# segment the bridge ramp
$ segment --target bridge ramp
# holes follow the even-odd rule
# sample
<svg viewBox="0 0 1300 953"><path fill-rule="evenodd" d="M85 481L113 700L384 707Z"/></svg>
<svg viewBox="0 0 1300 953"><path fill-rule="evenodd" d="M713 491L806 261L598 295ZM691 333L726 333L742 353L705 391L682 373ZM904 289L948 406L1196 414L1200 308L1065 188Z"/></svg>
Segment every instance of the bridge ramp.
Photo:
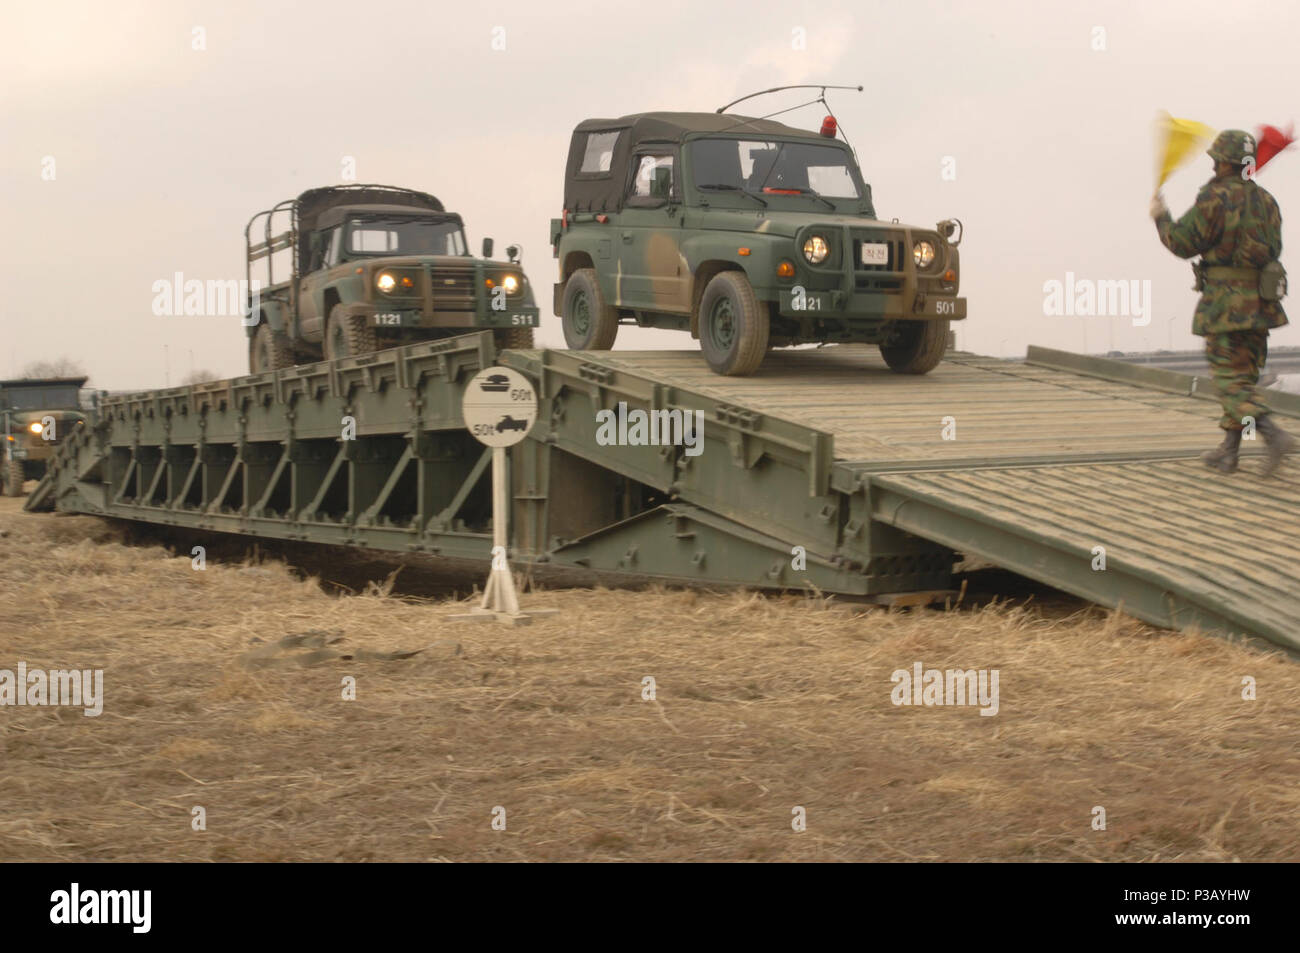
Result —
<svg viewBox="0 0 1300 953"><path fill-rule="evenodd" d="M1218 409L1204 380L1160 369L1033 348L1023 363L956 353L925 377L893 374L872 348L847 346L773 351L753 377L726 379L710 372L698 351L496 351L491 334L475 334L223 381L112 397L62 445L28 509L50 507L187 529L469 559L489 560L493 532L486 451L465 431L459 399L478 369L504 363L530 376L538 386L540 417L527 439L510 450L510 548L513 561L686 582L788 588L873 597L949 588L955 559L975 556L1159 625L1256 638L1300 652L1300 459L1267 481L1257 477L1259 442L1247 442L1241 472L1228 476L1206 471L1195 458L1218 440ZM618 405L699 414L705 422L700 446L618 446L601 437L596 419ZM1272 398L1277 413L1300 418L1300 397Z"/></svg>

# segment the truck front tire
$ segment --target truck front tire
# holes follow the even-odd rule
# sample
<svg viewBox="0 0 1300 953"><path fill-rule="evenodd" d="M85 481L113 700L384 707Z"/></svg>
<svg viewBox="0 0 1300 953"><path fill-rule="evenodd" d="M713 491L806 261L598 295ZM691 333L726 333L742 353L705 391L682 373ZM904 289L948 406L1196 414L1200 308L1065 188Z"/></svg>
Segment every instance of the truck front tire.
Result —
<svg viewBox="0 0 1300 953"><path fill-rule="evenodd" d="M519 328L500 329L494 330L494 342L498 350L509 349L532 349L534 345L533 329L529 327L517 327Z"/></svg>
<svg viewBox="0 0 1300 953"><path fill-rule="evenodd" d="M347 357L353 357L378 351L377 339L373 328L367 323L364 315L349 315L344 305L336 304L331 310L326 324L323 345L323 355L325 359L331 361Z"/></svg>
<svg viewBox="0 0 1300 953"><path fill-rule="evenodd" d="M757 370L768 349L770 327L766 309L761 307L745 274L737 271L723 271L713 277L705 288L700 302L698 320L700 347L714 373L731 376L746 376Z"/></svg>
<svg viewBox="0 0 1300 953"><path fill-rule="evenodd" d="M250 342L250 355L249 359L250 373L257 374L276 369L293 366L295 362L293 352L286 335L282 332L274 331L264 319L258 326Z"/></svg>
<svg viewBox="0 0 1300 953"><path fill-rule="evenodd" d="M600 289L595 270L590 268L583 268L571 273L565 285L562 305L562 325L567 347L574 350L606 350L612 348L618 329L618 316L616 310L607 304Z"/></svg>
<svg viewBox="0 0 1300 953"><path fill-rule="evenodd" d="M927 373L939 364L947 347L949 320L904 321L896 332L895 342L889 345L881 344L880 351L889 368L896 373L923 374Z"/></svg>
<svg viewBox="0 0 1300 953"><path fill-rule="evenodd" d="M22 497L24 480L23 464L21 460L8 460L5 467L4 478L4 494L9 497Z"/></svg>

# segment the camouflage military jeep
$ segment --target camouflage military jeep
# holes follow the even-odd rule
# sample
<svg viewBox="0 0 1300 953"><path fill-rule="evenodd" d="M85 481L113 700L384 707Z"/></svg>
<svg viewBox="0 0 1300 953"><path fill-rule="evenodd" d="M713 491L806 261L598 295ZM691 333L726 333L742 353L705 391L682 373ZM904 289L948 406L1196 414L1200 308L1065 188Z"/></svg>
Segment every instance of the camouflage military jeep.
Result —
<svg viewBox="0 0 1300 953"><path fill-rule="evenodd" d="M949 321L966 317L966 299L958 297L960 222L948 219L930 230L877 219L870 193L848 144L835 138L835 121L829 116L820 134L769 121L715 113L646 113L580 123L573 134L566 171L563 216L551 221L551 239L560 268L553 303L570 349L610 349L620 323L691 331L715 372L739 376L756 371L768 347L817 342L876 343L893 371L923 374L938 364L947 344Z"/></svg>
<svg viewBox="0 0 1300 953"><path fill-rule="evenodd" d="M481 259L467 251L462 219L429 193L381 185L350 185L313 189L253 216L245 230L249 284L260 279L257 323L248 328L251 373L304 362L353 356L403 344L480 329L494 328L499 347L529 347L540 315L514 245L507 249L508 262L491 262L493 240L484 239ZM272 259L278 251L290 256L287 278L277 281ZM265 276L253 274L253 262L267 260Z"/></svg>
<svg viewBox="0 0 1300 953"><path fill-rule="evenodd" d="M72 378L26 379L0 381L0 424L3 428L4 449L0 461L0 484L6 496L15 497L22 495L24 480L41 478L59 443L86 419L80 408L80 391L88 378Z"/></svg>

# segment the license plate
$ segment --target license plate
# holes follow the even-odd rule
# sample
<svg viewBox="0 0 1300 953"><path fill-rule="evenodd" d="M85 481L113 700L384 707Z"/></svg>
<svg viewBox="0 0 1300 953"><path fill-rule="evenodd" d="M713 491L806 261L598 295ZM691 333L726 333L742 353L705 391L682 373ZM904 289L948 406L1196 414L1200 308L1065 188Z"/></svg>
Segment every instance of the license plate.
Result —
<svg viewBox="0 0 1300 953"><path fill-rule="evenodd" d="M12 448L11 453L13 459L26 459L28 456L28 451L24 448Z"/></svg>
<svg viewBox="0 0 1300 953"><path fill-rule="evenodd" d="M925 311L941 317L962 318L966 316L965 299L957 298L947 298L940 297L928 299Z"/></svg>
<svg viewBox="0 0 1300 953"><path fill-rule="evenodd" d="M885 243L865 243L861 244L861 264L868 265L888 266L889 261L889 245Z"/></svg>

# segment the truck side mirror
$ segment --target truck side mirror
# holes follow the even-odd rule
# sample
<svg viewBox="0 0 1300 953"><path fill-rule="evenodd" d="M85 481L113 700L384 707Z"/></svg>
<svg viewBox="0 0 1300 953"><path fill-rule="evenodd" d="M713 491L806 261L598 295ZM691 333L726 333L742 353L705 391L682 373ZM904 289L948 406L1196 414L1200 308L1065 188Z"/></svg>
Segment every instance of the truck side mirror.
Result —
<svg viewBox="0 0 1300 953"><path fill-rule="evenodd" d="M492 238L488 237L483 239L482 244L482 252L481 257L488 259L492 257L494 246L494 242Z"/></svg>

